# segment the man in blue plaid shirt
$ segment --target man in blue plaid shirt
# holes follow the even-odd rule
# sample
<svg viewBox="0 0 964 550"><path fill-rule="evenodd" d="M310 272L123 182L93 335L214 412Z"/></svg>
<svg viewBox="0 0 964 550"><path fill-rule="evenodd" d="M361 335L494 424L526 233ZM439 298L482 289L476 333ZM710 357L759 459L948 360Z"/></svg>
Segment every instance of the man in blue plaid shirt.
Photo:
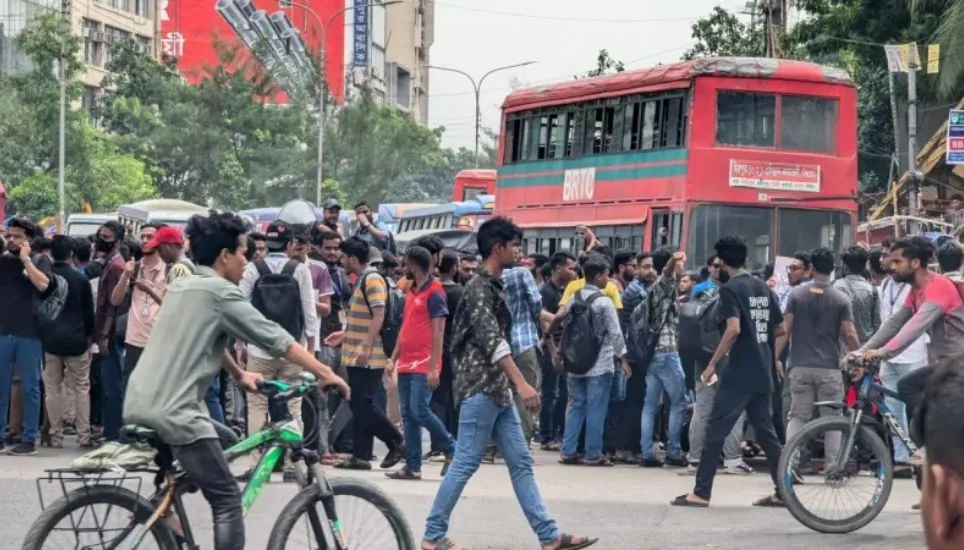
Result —
<svg viewBox="0 0 964 550"><path fill-rule="evenodd" d="M510 342L513 359L527 383L536 388L540 387L541 371L538 354L540 346L539 323L542 307L542 297L532 273L524 267L517 267L503 271L502 279L505 284L511 318L511 329ZM535 427L535 414L528 411L519 399L518 395L514 396L521 419L526 440L531 442Z"/></svg>

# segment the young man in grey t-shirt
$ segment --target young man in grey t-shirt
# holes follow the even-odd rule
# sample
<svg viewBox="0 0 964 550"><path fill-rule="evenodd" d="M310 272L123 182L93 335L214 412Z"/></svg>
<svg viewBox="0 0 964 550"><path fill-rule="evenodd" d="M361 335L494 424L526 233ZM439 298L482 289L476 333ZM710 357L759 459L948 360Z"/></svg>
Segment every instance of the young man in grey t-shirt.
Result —
<svg viewBox="0 0 964 550"><path fill-rule="evenodd" d="M795 287L790 293L784 315L786 334L777 339L776 357L780 356L789 339L793 342L790 352L791 370L789 374L791 402L787 435L788 440L813 418L814 403L822 401L843 402L845 390L843 376L839 369L842 340L848 351L856 350L860 344L855 327L851 303L847 295L830 284L830 276L834 268L833 252L825 248L817 248L811 254L813 280L811 285ZM828 434L828 449L834 454L839 447L839 434ZM820 415L825 416L836 413L833 409L821 408ZM778 372L782 375L783 365L778 362Z"/></svg>

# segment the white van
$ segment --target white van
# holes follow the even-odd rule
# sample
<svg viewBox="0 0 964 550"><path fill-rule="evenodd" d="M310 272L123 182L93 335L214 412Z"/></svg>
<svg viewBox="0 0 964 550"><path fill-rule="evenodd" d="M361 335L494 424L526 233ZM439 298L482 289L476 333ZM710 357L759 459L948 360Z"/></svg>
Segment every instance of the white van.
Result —
<svg viewBox="0 0 964 550"><path fill-rule="evenodd" d="M73 237L87 237L95 234L102 224L108 221L118 221L118 216L116 213L112 214L89 214L80 213L68 215L67 222L63 232L68 236Z"/></svg>
<svg viewBox="0 0 964 550"><path fill-rule="evenodd" d="M153 199L121 206L118 210L118 219L128 233L134 235L138 234L141 226L146 223L159 223L183 229L191 217L198 214L205 215L210 211L207 207L176 199Z"/></svg>

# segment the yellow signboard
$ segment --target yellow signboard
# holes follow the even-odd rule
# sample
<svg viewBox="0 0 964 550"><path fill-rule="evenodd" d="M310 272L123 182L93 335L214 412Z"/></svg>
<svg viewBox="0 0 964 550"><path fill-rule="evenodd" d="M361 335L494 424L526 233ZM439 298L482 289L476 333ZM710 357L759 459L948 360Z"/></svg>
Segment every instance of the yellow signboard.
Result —
<svg viewBox="0 0 964 550"><path fill-rule="evenodd" d="M934 74L939 73L940 67L940 44L930 44L928 47L928 51L927 74Z"/></svg>

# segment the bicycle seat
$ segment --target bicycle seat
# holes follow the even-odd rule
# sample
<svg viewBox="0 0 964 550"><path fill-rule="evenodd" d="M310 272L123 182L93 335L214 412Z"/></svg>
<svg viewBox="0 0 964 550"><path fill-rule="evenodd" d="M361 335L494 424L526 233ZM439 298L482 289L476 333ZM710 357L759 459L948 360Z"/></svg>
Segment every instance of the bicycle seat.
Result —
<svg viewBox="0 0 964 550"><path fill-rule="evenodd" d="M163 444L163 442L155 430L144 426L133 424L122 426L120 431L121 435L128 439L148 444L155 447Z"/></svg>

